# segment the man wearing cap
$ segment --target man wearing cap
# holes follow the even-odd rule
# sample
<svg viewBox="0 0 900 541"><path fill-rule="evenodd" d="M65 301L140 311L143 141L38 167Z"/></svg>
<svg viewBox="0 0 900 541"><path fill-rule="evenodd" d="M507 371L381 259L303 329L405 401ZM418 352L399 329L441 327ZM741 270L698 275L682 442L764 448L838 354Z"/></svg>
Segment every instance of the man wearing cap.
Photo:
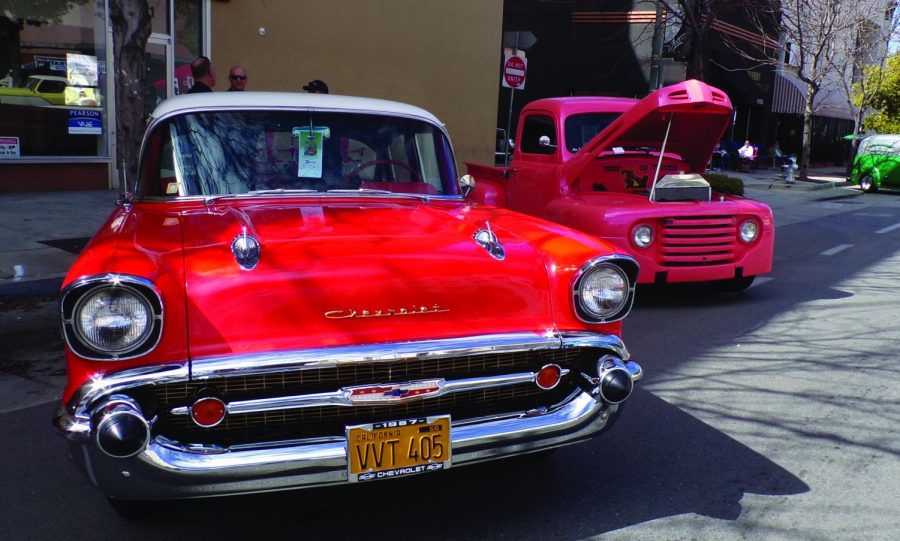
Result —
<svg viewBox="0 0 900 541"><path fill-rule="evenodd" d="M309 82L309 83L301 88L309 93L329 94L328 86L322 81L317 79Z"/></svg>
<svg viewBox="0 0 900 541"><path fill-rule="evenodd" d="M245 91L247 82L247 74L245 69L240 66L233 66L229 72L229 81L230 85L227 91Z"/></svg>

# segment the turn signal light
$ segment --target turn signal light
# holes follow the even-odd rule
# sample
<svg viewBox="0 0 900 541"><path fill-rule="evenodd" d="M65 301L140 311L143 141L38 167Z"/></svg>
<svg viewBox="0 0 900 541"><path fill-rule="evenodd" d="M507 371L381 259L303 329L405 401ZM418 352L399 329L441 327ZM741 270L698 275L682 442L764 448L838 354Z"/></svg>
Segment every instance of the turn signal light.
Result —
<svg viewBox="0 0 900 541"><path fill-rule="evenodd" d="M191 417L196 424L201 427L206 428L214 427L224 420L226 412L226 407L224 403L217 398L211 397L206 397L198 400L191 406Z"/></svg>
<svg viewBox="0 0 900 541"><path fill-rule="evenodd" d="M549 364L542 367L536 375L535 383L542 389L547 390L553 389L559 382L561 378L561 367L555 364Z"/></svg>

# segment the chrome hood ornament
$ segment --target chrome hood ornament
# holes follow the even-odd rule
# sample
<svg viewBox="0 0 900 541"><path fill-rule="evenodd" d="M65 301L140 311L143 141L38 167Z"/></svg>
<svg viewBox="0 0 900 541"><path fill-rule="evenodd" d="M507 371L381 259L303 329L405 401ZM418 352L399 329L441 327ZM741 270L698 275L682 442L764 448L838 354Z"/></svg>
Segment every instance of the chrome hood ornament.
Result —
<svg viewBox="0 0 900 541"><path fill-rule="evenodd" d="M485 221L485 228L478 230L473 237L474 241L484 248L490 255L496 259L501 261L505 259L505 250L499 241L496 235L491 229L489 222Z"/></svg>
<svg viewBox="0 0 900 541"><path fill-rule="evenodd" d="M257 266L260 256L260 244L253 236L248 234L245 226L242 233L233 240L231 246L231 250L236 260L240 267L246 270L251 270Z"/></svg>

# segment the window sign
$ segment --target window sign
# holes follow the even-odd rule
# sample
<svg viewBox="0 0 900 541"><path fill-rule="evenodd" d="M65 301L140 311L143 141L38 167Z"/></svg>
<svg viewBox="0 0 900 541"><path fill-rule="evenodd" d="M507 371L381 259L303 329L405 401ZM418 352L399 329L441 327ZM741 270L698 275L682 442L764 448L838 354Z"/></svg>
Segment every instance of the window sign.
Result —
<svg viewBox="0 0 900 541"><path fill-rule="evenodd" d="M101 111L97 110L83 109L68 109L68 132L70 134L79 134L98 135L102 133L102 120Z"/></svg>
<svg viewBox="0 0 900 541"><path fill-rule="evenodd" d="M66 65L67 81L70 86L95 87L98 85L98 60L96 56L77 54L66 54Z"/></svg>
<svg viewBox="0 0 900 541"><path fill-rule="evenodd" d="M20 157L19 137L0 136L0 157Z"/></svg>

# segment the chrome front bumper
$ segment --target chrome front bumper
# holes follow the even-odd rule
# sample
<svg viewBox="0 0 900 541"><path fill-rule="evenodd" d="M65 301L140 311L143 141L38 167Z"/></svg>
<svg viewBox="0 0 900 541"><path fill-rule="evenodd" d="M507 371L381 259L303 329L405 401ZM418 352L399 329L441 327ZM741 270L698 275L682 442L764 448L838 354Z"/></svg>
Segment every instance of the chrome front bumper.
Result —
<svg viewBox="0 0 900 541"><path fill-rule="evenodd" d="M169 499L270 491L344 483L348 482L347 439L331 437L312 440L277 442L221 448L182 445L159 436L153 437L143 451L130 458L113 458L100 451L93 440L89 412L101 397L125 390L130 386L145 385L156 378L171 379L182 370L177 367L160 367L154 370L144 370L104 382L92 382L92 388L83 392L74 413L60 405L54 418L54 427L69 440L71 458L91 481L109 496L124 499ZM454 466L543 450L588 439L603 430L620 406L605 403L594 393L577 389L558 407L542 411L517 412L488 418L474 419L451 423L451 437ZM628 359L627 350L618 338L604 335L572 334L554 337L555 347L598 346L619 354L633 381L642 378L641 366ZM530 348L537 347L532 334L527 341L508 340ZM435 352L435 344L430 344L430 356ZM547 347L547 342L541 339L539 347ZM440 351L459 351L451 347ZM194 378L199 371L195 362Z"/></svg>

